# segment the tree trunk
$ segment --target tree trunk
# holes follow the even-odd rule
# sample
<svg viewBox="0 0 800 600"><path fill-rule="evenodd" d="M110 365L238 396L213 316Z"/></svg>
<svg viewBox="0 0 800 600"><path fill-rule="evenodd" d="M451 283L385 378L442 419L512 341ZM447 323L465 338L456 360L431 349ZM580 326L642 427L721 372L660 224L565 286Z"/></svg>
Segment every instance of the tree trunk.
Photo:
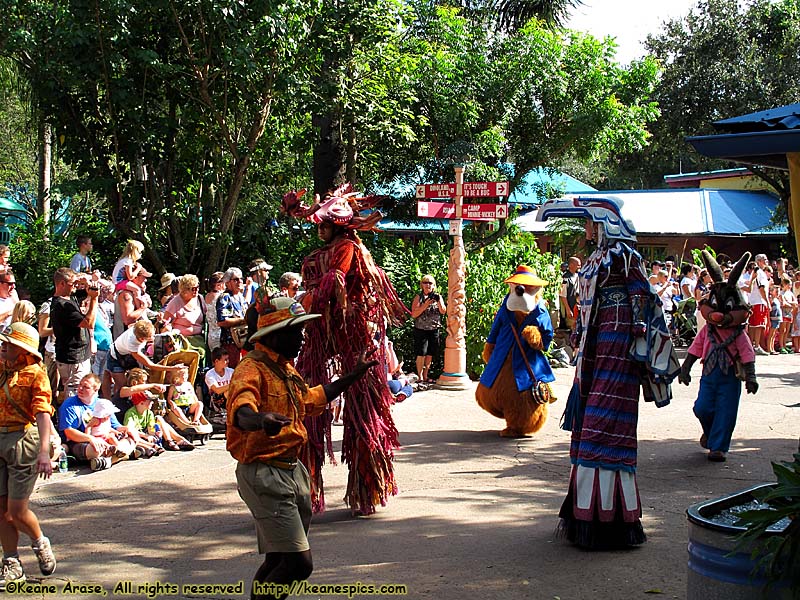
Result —
<svg viewBox="0 0 800 600"><path fill-rule="evenodd" d="M49 227L51 208L51 169L52 147L52 132L50 124L42 120L39 127L40 158L39 165L39 174L37 204L37 208L38 216L43 219L45 226L45 235L49 235Z"/></svg>
<svg viewBox="0 0 800 600"><path fill-rule="evenodd" d="M314 148L312 174L314 182L314 192L323 197L329 192L345 182L344 150L341 135L341 121L339 116L333 112L323 115L314 115L313 124L319 131L318 141Z"/></svg>
<svg viewBox="0 0 800 600"><path fill-rule="evenodd" d="M356 131L355 126L351 124L347 126L347 141L345 167L345 181L350 182L354 187L357 185L358 177L357 166L358 153Z"/></svg>

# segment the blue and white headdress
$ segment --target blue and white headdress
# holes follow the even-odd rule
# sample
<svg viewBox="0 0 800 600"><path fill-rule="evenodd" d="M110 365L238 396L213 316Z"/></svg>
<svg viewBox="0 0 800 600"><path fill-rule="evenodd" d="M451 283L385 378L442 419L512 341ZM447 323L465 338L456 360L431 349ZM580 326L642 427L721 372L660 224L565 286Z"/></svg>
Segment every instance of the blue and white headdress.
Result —
<svg viewBox="0 0 800 600"><path fill-rule="evenodd" d="M636 243L636 232L633 224L622 216L621 211L624 201L614 196L592 197L583 197L577 196L549 200L539 208L536 219L538 221L545 221L549 218L566 217L587 218L601 225L603 236L607 241L619 240Z"/></svg>

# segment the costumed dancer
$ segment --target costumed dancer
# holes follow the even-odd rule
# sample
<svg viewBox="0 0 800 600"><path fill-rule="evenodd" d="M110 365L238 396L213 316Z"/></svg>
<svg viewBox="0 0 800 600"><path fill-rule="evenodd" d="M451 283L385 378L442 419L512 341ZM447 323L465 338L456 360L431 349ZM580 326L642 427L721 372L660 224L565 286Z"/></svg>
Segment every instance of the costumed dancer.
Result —
<svg viewBox="0 0 800 600"><path fill-rule="evenodd" d="M506 428L499 433L503 437L522 437L540 430L546 421L548 413L547 403L556 400L548 384L555 380L547 358L543 352L549 348L554 332L549 312L541 297L542 288L549 282L539 278L531 267L520 265L512 275L503 282L510 288L495 317L483 351L483 358L487 365L476 390L476 400L481 407L494 416L506 420Z"/></svg>
<svg viewBox="0 0 800 600"><path fill-rule="evenodd" d="M741 381L744 380L747 393L755 394L758 389L755 371L755 351L745 329L751 309L738 286L738 281L751 256L749 252L744 254L733 267L726 282L721 268L712 255L703 249L702 258L713 281L708 298L701 300L699 309L706 322L689 348L679 376L679 381L687 386L691 381L690 371L693 364L700 358L703 366L699 392L693 410L702 427L701 446L708 450L707 459L714 462L725 462L736 420L741 393Z"/></svg>
<svg viewBox="0 0 800 600"><path fill-rule="evenodd" d="M351 372L357 363L360 353L375 346L375 340L385 338L387 326L397 325L409 313L381 268L377 267L355 230L373 230L382 215L376 211L364 217L359 212L377 205L378 197L359 197L347 183L308 208L300 203L303 191L284 195L282 211L296 217L304 217L318 226L318 233L325 245L304 259L301 275L307 292L301 301L308 312L322 314L323 318L308 324L304 346L297 362L297 369L311 385L326 385L338 374ZM376 504L385 505L389 497L397 493L392 461L395 448L399 446L398 435L390 410L394 399L387 385L386 370L387 360L381 345L375 356L379 363L344 394L342 457L350 469L345 499L353 514L368 515L374 513ZM309 440L300 457L310 472L314 512L323 512L325 504L321 469L327 454L333 460L330 411L321 416L306 418Z"/></svg>
<svg viewBox="0 0 800 600"><path fill-rule="evenodd" d="M560 511L560 530L568 540L586 549L617 549L641 544L647 540L640 521L642 511L636 478L638 402L641 387L646 401L654 401L658 408L667 405L671 399L670 383L680 369L659 302L647 279L641 257L632 246L636 241L634 227L620 215L621 201L613 197L556 199L546 202L539 210L537 219L543 221L553 217L584 217L594 230L597 248L580 271L580 302L575 379L567 403L562 428L572 432L570 455L572 465L568 493Z"/></svg>

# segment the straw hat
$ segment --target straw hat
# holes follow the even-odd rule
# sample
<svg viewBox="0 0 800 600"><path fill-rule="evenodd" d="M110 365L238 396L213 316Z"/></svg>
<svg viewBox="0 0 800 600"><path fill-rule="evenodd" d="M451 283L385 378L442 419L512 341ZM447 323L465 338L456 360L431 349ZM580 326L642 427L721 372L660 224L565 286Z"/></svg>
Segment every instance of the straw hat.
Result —
<svg viewBox="0 0 800 600"><path fill-rule="evenodd" d="M171 273L166 273L160 277L160 281L161 285L159 289L160 290L164 289L170 286L177 278L175 274Z"/></svg>
<svg viewBox="0 0 800 600"><path fill-rule="evenodd" d="M10 325L10 327L0 334L0 340L4 343L9 343L19 347L36 357L39 361L43 360L38 348L40 340L37 329L27 323L21 322L15 322Z"/></svg>
<svg viewBox="0 0 800 600"><path fill-rule="evenodd" d="M518 284L528 286L542 287L548 285L548 281L539 278L534 269L526 265L519 265L512 276L506 279L503 283L510 284Z"/></svg>
<svg viewBox="0 0 800 600"><path fill-rule="evenodd" d="M323 316L319 314L308 314L300 303L289 297L277 297L270 300L266 308L266 312L260 315L258 321L258 330L250 337L250 341L254 341L267 335L272 332L289 326L298 325L307 321Z"/></svg>

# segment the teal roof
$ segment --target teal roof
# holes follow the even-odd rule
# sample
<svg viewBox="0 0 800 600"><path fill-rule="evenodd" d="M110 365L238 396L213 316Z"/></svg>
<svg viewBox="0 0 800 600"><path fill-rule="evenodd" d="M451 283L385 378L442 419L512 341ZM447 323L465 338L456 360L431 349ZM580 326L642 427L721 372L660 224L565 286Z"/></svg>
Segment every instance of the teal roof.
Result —
<svg viewBox="0 0 800 600"><path fill-rule="evenodd" d="M0 215L4 214L13 214L15 213L23 215L26 213L26 209L20 204L7 196L0 196Z"/></svg>
<svg viewBox="0 0 800 600"><path fill-rule="evenodd" d="M621 215L632 222L637 234L722 235L755 236L784 236L789 233L786 223L773 224L773 216L779 207L780 199L769 192L722 189L677 189L588 192L568 195L581 197L610 196L622 202ZM546 231L547 222L535 222L536 212L532 211L518 218L516 222L524 231Z"/></svg>
<svg viewBox="0 0 800 600"><path fill-rule="evenodd" d="M378 224L378 230L400 234L407 233L432 232L435 233L449 233L449 220L445 219L417 219L410 221L396 221L388 218L381 220Z"/></svg>
<svg viewBox="0 0 800 600"><path fill-rule="evenodd" d="M596 191L594 188L568 175L554 169L536 168L527 173L515 190L509 198L509 204L520 205L523 209L541 204L547 197L547 188L554 190L557 195ZM420 168L418 177L413 179L408 177L398 178L383 185L375 186L371 193L390 195L397 198L410 197L415 197L416 185L430 183L424 172ZM501 168L512 173L515 168L512 164L504 163Z"/></svg>
<svg viewBox="0 0 800 600"><path fill-rule="evenodd" d="M509 198L509 204L521 205L523 208L537 206L547 199L543 194L548 187L555 190L557 194L562 195L596 191L596 189L568 175L552 169L536 168L527 173L520 184Z"/></svg>

